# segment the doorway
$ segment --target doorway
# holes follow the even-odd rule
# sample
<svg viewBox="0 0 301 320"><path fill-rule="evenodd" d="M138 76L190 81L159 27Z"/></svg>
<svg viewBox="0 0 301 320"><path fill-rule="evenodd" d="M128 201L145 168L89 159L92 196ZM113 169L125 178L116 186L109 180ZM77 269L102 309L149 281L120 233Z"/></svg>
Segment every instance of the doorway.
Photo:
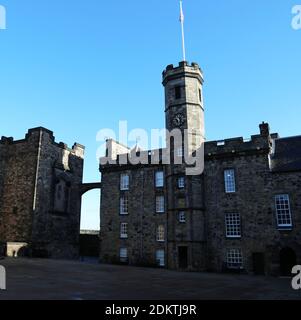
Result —
<svg viewBox="0 0 301 320"><path fill-rule="evenodd" d="M179 247L178 248L178 258L179 268L182 269L187 269L188 265L188 247L186 246L181 246Z"/></svg>
<svg viewBox="0 0 301 320"><path fill-rule="evenodd" d="M265 257L264 253L258 252L252 254L253 266L253 271L255 275L264 275L265 273Z"/></svg>
<svg viewBox="0 0 301 320"><path fill-rule="evenodd" d="M287 247L280 250L280 274L283 276L291 276L292 268L297 264L297 260L296 255L293 249Z"/></svg>

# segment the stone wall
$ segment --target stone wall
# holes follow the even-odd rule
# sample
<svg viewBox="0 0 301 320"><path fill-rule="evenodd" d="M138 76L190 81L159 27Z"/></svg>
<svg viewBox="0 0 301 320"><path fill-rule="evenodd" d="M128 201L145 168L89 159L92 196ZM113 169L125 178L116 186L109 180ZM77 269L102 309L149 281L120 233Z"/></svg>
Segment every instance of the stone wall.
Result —
<svg viewBox="0 0 301 320"><path fill-rule="evenodd" d="M28 243L29 254L41 256L72 258L78 256L78 249L81 201L80 188L82 181L84 147L76 143L71 150L64 143L56 144L52 131L42 128L37 128L29 130L24 140L14 141L3 137L0 144L0 161L4 164L0 170L0 193L2 192L0 211L0 242L23 242ZM63 180L60 200L63 196L66 205L56 211L57 193L57 186Z"/></svg>

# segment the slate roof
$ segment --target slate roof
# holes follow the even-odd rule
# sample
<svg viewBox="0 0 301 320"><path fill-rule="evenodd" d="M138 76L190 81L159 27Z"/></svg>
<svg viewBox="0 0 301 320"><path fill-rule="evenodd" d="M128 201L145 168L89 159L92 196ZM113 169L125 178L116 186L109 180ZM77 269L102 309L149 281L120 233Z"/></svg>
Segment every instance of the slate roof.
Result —
<svg viewBox="0 0 301 320"><path fill-rule="evenodd" d="M301 171L301 136L293 136L295 137L279 138L274 140L274 152L271 156L271 170L275 172L299 171Z"/></svg>

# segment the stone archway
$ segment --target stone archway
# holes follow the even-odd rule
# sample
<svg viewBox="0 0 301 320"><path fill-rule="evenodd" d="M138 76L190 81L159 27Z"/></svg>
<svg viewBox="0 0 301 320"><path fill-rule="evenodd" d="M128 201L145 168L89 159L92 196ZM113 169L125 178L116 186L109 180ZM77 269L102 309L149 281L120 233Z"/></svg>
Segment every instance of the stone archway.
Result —
<svg viewBox="0 0 301 320"><path fill-rule="evenodd" d="M81 213L80 222L82 227L82 220L87 221L87 217L93 218L93 224L96 223L95 219L97 220L94 214L98 211L98 218L99 220L100 200L100 193L98 197L99 200L97 201L93 194L98 194L99 190L101 193L101 183L100 182L96 183L85 183L81 184L80 189L80 196L82 197L81 206ZM99 239L99 232L98 228L93 229L84 227L80 230L79 241L79 250L80 256L82 260L89 260L98 261L99 255L100 244ZM88 216L86 211L84 209L86 203L87 205L87 199L89 199L88 203L92 205L92 210L89 206ZM99 205L99 208L93 208ZM92 198L90 197L92 192Z"/></svg>
<svg viewBox="0 0 301 320"><path fill-rule="evenodd" d="M281 249L279 254L280 264L280 274L283 276L291 276L291 272L294 265L295 266L297 263L297 259L295 251L289 247L286 247Z"/></svg>

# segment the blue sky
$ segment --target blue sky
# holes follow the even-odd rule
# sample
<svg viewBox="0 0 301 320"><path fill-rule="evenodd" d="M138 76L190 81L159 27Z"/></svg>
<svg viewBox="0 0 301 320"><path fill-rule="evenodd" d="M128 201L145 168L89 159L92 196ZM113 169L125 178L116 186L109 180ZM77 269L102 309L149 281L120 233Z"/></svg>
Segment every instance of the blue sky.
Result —
<svg viewBox="0 0 301 320"><path fill-rule="evenodd" d="M95 0L76 1L66 0L0 0L0 4L7 8L7 30L0 30L0 135L23 138L29 127L43 126L53 130L58 141L63 141L71 145L76 141L86 146L86 154L84 180L88 182L99 180L98 165L95 154L99 144L96 140L96 133L103 128L117 129L119 120L128 120L129 128L143 128L147 130L164 127L164 103L161 73L168 63L177 64L181 59L181 49L179 15L179 4L177 0L124 1L118 0L103 1ZM298 0L247 0L183 0L184 6L187 54L187 61L198 61L204 72L205 78L204 95L206 107L206 138L212 140L240 136L248 137L258 132L258 124L262 121L268 121L273 132L279 132L280 136L300 135L301 131L300 121L301 117L301 30L293 30L291 26L293 4L298 4ZM83 200L82 228L97 229L99 224L99 193L95 191L87 194Z"/></svg>

